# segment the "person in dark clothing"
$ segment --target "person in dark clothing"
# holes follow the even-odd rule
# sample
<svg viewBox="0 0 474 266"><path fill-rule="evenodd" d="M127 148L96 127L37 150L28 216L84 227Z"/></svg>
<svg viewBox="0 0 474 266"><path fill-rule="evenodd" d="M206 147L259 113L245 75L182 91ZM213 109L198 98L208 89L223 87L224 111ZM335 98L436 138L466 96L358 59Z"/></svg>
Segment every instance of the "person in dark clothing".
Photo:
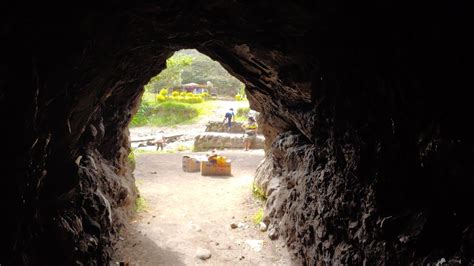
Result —
<svg viewBox="0 0 474 266"><path fill-rule="evenodd" d="M229 131L232 126L232 122L235 121L235 115L232 107L231 109L230 107L229 111L227 111L224 118L223 123L226 123L226 119L227 121L228 129Z"/></svg>

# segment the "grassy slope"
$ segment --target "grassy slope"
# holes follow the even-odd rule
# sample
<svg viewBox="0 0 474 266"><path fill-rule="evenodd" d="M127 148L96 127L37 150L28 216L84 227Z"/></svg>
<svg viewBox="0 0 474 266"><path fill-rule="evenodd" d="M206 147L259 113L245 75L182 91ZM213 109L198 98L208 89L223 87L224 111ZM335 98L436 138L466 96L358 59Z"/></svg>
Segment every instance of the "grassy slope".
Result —
<svg viewBox="0 0 474 266"><path fill-rule="evenodd" d="M205 101L201 103L186 103L169 101L162 103L155 102L154 94L145 92L142 98L141 106L139 110L132 120L130 124L131 127L142 126L165 126L181 124L191 124L197 121L202 116L209 115L216 107L214 101Z"/></svg>

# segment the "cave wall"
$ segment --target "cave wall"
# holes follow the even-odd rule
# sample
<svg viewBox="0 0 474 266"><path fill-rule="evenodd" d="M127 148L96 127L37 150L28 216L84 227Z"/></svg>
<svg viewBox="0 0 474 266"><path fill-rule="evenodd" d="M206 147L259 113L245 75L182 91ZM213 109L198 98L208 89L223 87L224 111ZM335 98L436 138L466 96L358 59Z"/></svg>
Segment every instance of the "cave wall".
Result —
<svg viewBox="0 0 474 266"><path fill-rule="evenodd" d="M283 3L264 1L171 1L130 3L110 1L99 5L49 6L43 3L27 7L2 4L1 32L5 39L0 66L0 101L8 136L6 145L9 158L2 162L2 204L6 210L2 262L9 264L103 264L108 261L119 230L137 194L126 158L129 151L128 124L139 103L144 84L164 67L165 60L173 51L183 48L196 48L216 60L247 85L247 94L252 108L260 112L268 155L262 167L268 195L266 218L272 231L285 240L295 260L303 264L330 263L362 264L431 263L444 258L449 262L472 263L474 250L472 174L473 150L469 96L472 50L468 34L469 16L463 2L422 5L385 1L372 5L347 1L321 2L298 1Z"/></svg>

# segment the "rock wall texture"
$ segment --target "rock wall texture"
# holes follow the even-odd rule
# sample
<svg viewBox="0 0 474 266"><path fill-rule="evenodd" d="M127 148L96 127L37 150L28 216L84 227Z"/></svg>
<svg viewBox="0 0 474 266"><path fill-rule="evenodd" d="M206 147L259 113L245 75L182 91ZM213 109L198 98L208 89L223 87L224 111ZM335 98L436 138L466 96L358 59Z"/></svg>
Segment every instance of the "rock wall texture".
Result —
<svg viewBox="0 0 474 266"><path fill-rule="evenodd" d="M2 265L40 265L107 264L117 232L137 193L126 158L129 148L127 126L139 103L144 84L161 70L173 51L183 48L195 48L217 60L234 75L246 83L247 94L252 109L260 113L259 121L266 139L267 160L261 169L269 198L266 213L271 231L284 238L296 261L306 265L330 263L363 264L426 264L444 260L451 263L473 264L474 245L473 140L471 99L473 46L470 36L471 16L465 2L425 3L382 1L376 3L349 1L177 1L107 1L93 5L67 3L52 6L43 2L27 6L2 2L0 18L4 49L0 50L0 107L7 129L6 160L1 162L1 201L5 225L2 229Z"/></svg>
<svg viewBox="0 0 474 266"><path fill-rule="evenodd" d="M209 121L206 126L206 132L220 132L239 133L243 133L244 131L243 126L242 128L243 123L241 122L233 122L231 128L229 129L227 125L221 121Z"/></svg>
<svg viewBox="0 0 474 266"><path fill-rule="evenodd" d="M244 138L242 134L229 134L210 133L202 134L196 136L194 142L194 151L207 151L213 149L243 149L243 144ZM263 147L265 138L259 134L252 143L250 149L262 149Z"/></svg>
<svg viewBox="0 0 474 266"><path fill-rule="evenodd" d="M244 130L243 126L244 122L232 122L232 125L230 129L228 127L225 123L217 121L209 121L206 126L205 132L218 132L239 133L244 133L245 130ZM258 134L262 134L262 129L258 127Z"/></svg>

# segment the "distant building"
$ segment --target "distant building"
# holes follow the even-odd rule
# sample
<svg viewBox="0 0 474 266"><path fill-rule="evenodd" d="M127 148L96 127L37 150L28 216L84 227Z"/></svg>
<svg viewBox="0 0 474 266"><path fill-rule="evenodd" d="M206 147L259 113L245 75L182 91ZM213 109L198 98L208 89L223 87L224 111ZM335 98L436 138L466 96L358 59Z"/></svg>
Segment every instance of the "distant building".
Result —
<svg viewBox="0 0 474 266"><path fill-rule="evenodd" d="M194 94L200 94L206 92L208 92L208 86L206 85L194 83L189 83L187 84L183 84L180 86L174 87L173 86L172 91L181 91L190 92Z"/></svg>

